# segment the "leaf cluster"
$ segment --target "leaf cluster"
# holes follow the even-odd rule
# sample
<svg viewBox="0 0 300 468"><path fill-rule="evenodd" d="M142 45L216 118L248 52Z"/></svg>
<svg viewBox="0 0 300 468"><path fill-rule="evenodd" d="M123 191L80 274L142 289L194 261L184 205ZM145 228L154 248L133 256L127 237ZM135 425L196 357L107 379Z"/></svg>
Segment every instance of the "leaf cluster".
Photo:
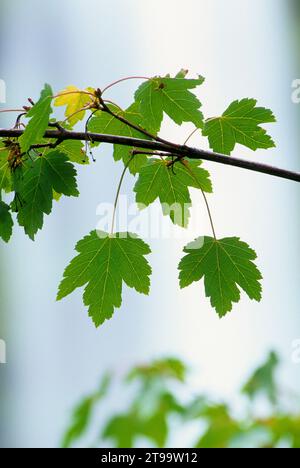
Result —
<svg viewBox="0 0 300 468"><path fill-rule="evenodd" d="M207 138L211 148L229 156L238 143L253 150L271 148L275 144L262 125L274 122L275 118L270 110L258 106L254 99L235 100L220 117L204 118L202 104L196 91L204 82L204 77L188 78L184 69L175 76L156 76L146 80L138 87L131 105L125 109L110 100L97 88L80 89L72 85L55 95L47 83L36 102L25 108L25 130L19 138L0 139L0 236L7 243L12 235L14 219L32 240L43 226L45 216L52 212L54 200L62 202L63 197L78 197L79 191L76 180L78 168L87 164L97 144L88 137L88 132L138 138L147 141L165 141L160 135L164 118L169 118L177 125L186 125L193 128L193 134ZM98 326L111 317L115 309L121 306L123 285L149 295L151 269L146 258L151 251L147 244L132 233L115 233L113 222L111 233L92 231L76 244L77 254L65 270L57 298L62 299L78 288L84 287L83 301L95 325ZM138 207L143 210L158 201L161 205L163 215L168 216L173 224L186 229L189 224L194 190L202 193L208 206L207 197L214 191L210 175L201 162L172 154L172 150L162 155L155 151L143 151L115 143L113 153L114 161L121 161L125 165L121 181L127 168L135 179L133 189ZM260 302L262 276L255 264L256 254L248 245L237 237L217 238L210 211L213 237L202 235L184 248L184 256L179 264L181 289L204 279L206 295L221 318L232 310L232 305L240 300L241 289L252 299ZM71 129L85 120L86 139L85 143L64 139L64 132ZM55 128L61 135L55 142L45 139L45 131ZM65 120L59 121L53 117L53 107L64 107ZM15 126L20 128L23 114L18 117Z"/></svg>

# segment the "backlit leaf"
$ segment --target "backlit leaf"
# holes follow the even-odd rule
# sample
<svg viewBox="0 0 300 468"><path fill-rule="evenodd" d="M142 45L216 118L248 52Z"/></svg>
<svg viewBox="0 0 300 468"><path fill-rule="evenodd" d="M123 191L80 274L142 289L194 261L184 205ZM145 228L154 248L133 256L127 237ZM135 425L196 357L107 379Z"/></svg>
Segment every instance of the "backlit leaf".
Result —
<svg viewBox="0 0 300 468"><path fill-rule="evenodd" d="M253 99L244 99L240 101L234 101L228 108L221 117L213 118L206 120L203 131L203 135L208 137L210 146L213 151L230 155L234 149L236 144L244 145L252 150L273 148L275 144L271 138L260 125L264 123L270 123L275 122L275 118L271 110L263 108L256 107L257 101Z"/></svg>
<svg viewBox="0 0 300 468"><path fill-rule="evenodd" d="M99 112L96 116L92 118L89 125L89 129L91 132L123 136L142 139L149 139L146 135L123 123L108 113L104 112ZM135 103L130 106L127 110L123 111L114 106L110 106L111 110L133 124L140 126L142 118L138 110L138 105ZM116 161L123 160L124 164L127 164L131 157L133 148L114 144L114 158ZM135 175L147 162L147 156L143 155L136 155L130 164L129 169L131 173Z"/></svg>
<svg viewBox="0 0 300 468"><path fill-rule="evenodd" d="M182 77L182 72L177 78L164 77L156 77L149 80L142 84L135 93L135 99L140 105L140 111L147 129L151 132L157 134L160 130L164 112L177 124L180 125L184 122L192 122L197 128L202 128L203 124L203 116L200 110L201 104L197 97L189 91L204 83L204 78L200 77L197 79L186 79Z"/></svg>
<svg viewBox="0 0 300 468"><path fill-rule="evenodd" d="M26 116L30 119L25 129L23 134L19 140L20 145L23 152L27 152L32 145L40 143L48 126L50 117L52 111L51 107L52 91L51 87L47 84L46 84L42 92L39 100L29 111Z"/></svg>
<svg viewBox="0 0 300 468"><path fill-rule="evenodd" d="M228 238L217 240L210 237L200 237L185 247L184 251L187 255L182 259L179 265L180 275L180 287L184 288L195 282L199 281L204 278L206 296L210 298L211 304L216 310L219 316L222 317L232 310L232 305L240 300L240 288L244 290L249 297L257 301L261 301L261 286L260 281L262 277L256 266L253 262L256 258L256 254L248 245L237 238Z"/></svg>
<svg viewBox="0 0 300 468"><path fill-rule="evenodd" d="M10 208L7 204L2 201L0 201L0 236L5 242L9 241L12 234L13 222L12 217L10 212Z"/></svg>
<svg viewBox="0 0 300 468"><path fill-rule="evenodd" d="M150 159L145 167L141 169L138 180L134 189L136 193L136 202L142 207L147 207L158 198L162 205L163 214L170 216L173 223L183 227L187 227L190 214L191 199L189 191L190 187L201 189L206 192L212 192L212 188L209 173L200 167L202 163L201 161L186 160L175 165L173 171L170 165L171 160Z"/></svg>
<svg viewBox="0 0 300 468"><path fill-rule="evenodd" d="M3 142L0 139L0 191L3 190L7 192L11 191L12 186L11 175L10 166L9 168L8 159L9 153Z"/></svg>
<svg viewBox="0 0 300 468"><path fill-rule="evenodd" d="M26 234L33 240L37 231L42 228L44 214L50 214L52 209L53 197L53 190L57 193L75 197L79 195L76 182L76 170L64 154L57 150L48 152L34 160L28 160L21 169L18 169L14 175L16 193L16 197L13 206L18 213L18 221L20 225L24 227Z"/></svg>
<svg viewBox="0 0 300 468"><path fill-rule="evenodd" d="M60 92L58 97L54 100L54 105L58 107L61 106L66 106L65 115L67 117L70 124L74 125L85 117L85 110L80 112L81 109L85 107L90 103L92 103L93 97L90 95L94 93L94 88L86 88L85 90L81 90L75 86L71 85L66 87L65 89Z"/></svg>
<svg viewBox="0 0 300 468"><path fill-rule="evenodd" d="M81 141L71 140L66 140L59 144L59 150L68 156L68 158L71 162L83 165L85 164L89 164L89 159L85 153L83 145Z"/></svg>
<svg viewBox="0 0 300 468"><path fill-rule="evenodd" d="M133 234L127 233L120 233L110 236L106 232L93 231L76 244L78 254L71 262L64 272L64 277L59 287L58 301L71 293L76 289L85 286L83 299L85 305L89 307L89 314L97 327L112 316L115 308L120 308L122 301L122 291L123 281L129 288L134 288L138 293L149 294L151 269L145 257L150 253L150 248L143 241Z"/></svg>

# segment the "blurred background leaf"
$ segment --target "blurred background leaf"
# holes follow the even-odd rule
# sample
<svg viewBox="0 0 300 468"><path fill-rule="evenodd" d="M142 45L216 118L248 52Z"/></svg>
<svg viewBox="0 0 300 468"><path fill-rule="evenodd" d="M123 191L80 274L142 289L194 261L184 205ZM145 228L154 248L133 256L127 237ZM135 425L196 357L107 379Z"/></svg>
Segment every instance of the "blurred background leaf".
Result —
<svg viewBox="0 0 300 468"><path fill-rule="evenodd" d="M273 405L277 403L277 388L275 378L275 374L279 364L279 360L278 355L271 351L266 361L261 367L257 369L244 386L242 391L252 399L261 394L265 394Z"/></svg>
<svg viewBox="0 0 300 468"><path fill-rule="evenodd" d="M82 400L74 409L70 425L63 438L62 447L67 448L73 444L84 434L88 427L91 419L93 415L93 410L95 405L101 401L106 395L110 386L111 378L110 374L106 373L101 380L99 388L93 393Z"/></svg>
<svg viewBox="0 0 300 468"><path fill-rule="evenodd" d="M280 363L277 353L271 352L263 365L257 369L242 388L239 397L243 409L237 417L231 405L207 398L205 394L191 394L189 384L186 365L176 358L168 358L154 361L147 365L135 367L130 373L117 382L119 390L124 395L127 386L133 387L133 392L128 401L127 408L120 413L111 415L100 430L97 444L119 448L127 448L140 447L143 442L147 446L160 448L172 446L172 435L174 428L174 417L178 418L180 428L187 427L190 422L199 423L199 436L190 442L190 447L199 448L245 448L276 447L283 446L293 448L300 448L300 407L296 408L293 413L287 412L282 402L281 393L276 383L275 375ZM108 387L110 379L106 376L103 380L99 391L84 399L74 410L73 420L64 437L63 447L70 447L88 432L92 417L98 403L105 404L104 397L109 398ZM255 396L265 394L272 404L270 413L263 417L256 411L254 403Z"/></svg>

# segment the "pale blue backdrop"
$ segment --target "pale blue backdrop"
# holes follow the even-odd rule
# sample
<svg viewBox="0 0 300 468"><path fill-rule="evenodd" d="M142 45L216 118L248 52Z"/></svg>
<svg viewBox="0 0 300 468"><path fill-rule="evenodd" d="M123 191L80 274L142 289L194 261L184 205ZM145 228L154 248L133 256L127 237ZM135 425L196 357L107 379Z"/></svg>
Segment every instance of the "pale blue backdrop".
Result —
<svg viewBox="0 0 300 468"><path fill-rule="evenodd" d="M182 292L178 290L176 269L185 240L210 231L202 201L194 192L195 211L203 213L198 227L179 240L150 240L154 252L150 259L154 269L150 299L125 290L123 305L111 321L98 330L94 328L82 304L80 291L61 303L55 303L57 284L64 268L72 256L76 241L96 226L96 208L99 202L112 200L121 167L110 162L111 149L107 147L97 158L97 163L81 170L79 175L80 199L65 199L55 206L53 215L45 220L45 227L33 244L18 227L9 246L1 245L1 338L6 340L8 363L0 368L1 402L1 446L44 447L57 445L73 403L96 384L102 371L110 367L122 375L132 364L171 353L184 358L199 370L199 383L214 394L234 398L240 383L271 348L278 349L285 362L282 378L286 384L297 389L300 381L300 367L290 360L292 340L300 338L299 288L299 188L296 184L219 166L210 165L216 189L211 202L219 236L239 235L257 250L264 277L264 299L260 305L243 299L230 316L220 321L204 298L203 287L198 284ZM206 116L218 115L235 98L256 97L261 104L273 109L279 122L269 128L278 145L274 151L253 153L237 147L235 154L299 170L299 107L291 102L291 82L300 75L292 0L199 0L173 1L103 0L28 1L2 0L0 7L0 77L7 82L7 106L12 107L24 102L29 96L35 98L46 81L58 91L68 84L101 86L121 77L134 74L151 75L177 72L182 66L205 76L207 80L199 94ZM130 83L118 86L111 95L124 105L130 104L130 95L138 83ZM177 141L183 140L190 127L177 129L169 121L163 129L165 135ZM123 191L131 189L133 180L128 176ZM196 137L193 144L206 147L206 141ZM2 116L0 126L9 125L10 120ZM117 396L112 405L117 409L122 403Z"/></svg>

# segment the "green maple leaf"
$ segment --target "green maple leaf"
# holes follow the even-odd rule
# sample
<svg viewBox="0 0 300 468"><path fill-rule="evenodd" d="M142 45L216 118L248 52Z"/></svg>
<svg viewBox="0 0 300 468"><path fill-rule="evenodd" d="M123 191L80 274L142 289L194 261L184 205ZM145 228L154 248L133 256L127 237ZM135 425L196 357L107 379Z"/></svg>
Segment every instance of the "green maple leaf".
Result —
<svg viewBox="0 0 300 468"><path fill-rule="evenodd" d="M136 201L141 208L148 206L158 198L161 202L164 215L169 215L173 223L183 227L187 227L190 215L191 199L189 191L189 187L199 188L206 192L212 192L212 188L209 173L200 167L202 163L201 161L186 160L182 163L176 164L173 171L169 164L170 160L163 161L161 160L151 159L146 166L141 169L138 180L134 188L136 195Z"/></svg>
<svg viewBox="0 0 300 468"><path fill-rule="evenodd" d="M150 139L144 134L123 123L107 112L99 112L96 116L92 118L89 125L89 129L91 132L115 135L143 139ZM138 110L138 105L134 102L127 110L122 111L115 106L109 106L112 111L134 124L140 126L142 121L142 117ZM122 160L126 166L130 160L133 147L127 147L115 144L114 147L114 159L117 161ZM143 155L137 155L131 162L129 168L130 172L134 175L139 172L142 167L147 163L147 156Z"/></svg>
<svg viewBox="0 0 300 468"><path fill-rule="evenodd" d="M0 191L3 190L7 192L10 192L12 187L11 175L11 171L8 163L8 159L9 153L2 141L0 141Z"/></svg>
<svg viewBox="0 0 300 468"><path fill-rule="evenodd" d="M197 79L184 79L182 72L176 78L164 77L156 77L149 80L142 84L135 93L135 100L139 103L142 116L147 129L151 132L157 134L160 130L164 111L176 124L180 125L184 122L192 122L197 128L202 128L203 124L203 116L200 111L201 103L194 94L188 90L196 88L204 82L204 78L200 77Z"/></svg>
<svg viewBox="0 0 300 468"><path fill-rule="evenodd" d="M0 201L0 236L5 242L9 241L12 234L13 222L12 217L10 212L10 208L7 204L2 201Z"/></svg>
<svg viewBox="0 0 300 468"><path fill-rule="evenodd" d="M232 310L232 304L240 300L240 290L238 286L246 292L249 298L257 301L261 301L261 286L260 281L262 278L261 274L253 262L256 258L256 253L245 243L238 238L227 238L219 240L209 237L200 237L193 242L186 246L184 250L187 254L181 261L179 265L180 275L180 284L181 288L186 287L192 283L198 281L204 277L206 296L211 298L211 304L216 310L220 317L222 317Z"/></svg>
<svg viewBox="0 0 300 468"><path fill-rule="evenodd" d="M130 233L120 233L110 236L106 233L101 231L93 231L77 243L76 249L79 254L74 258L64 272L64 277L59 287L58 300L64 298L76 289L86 285L83 298L85 305L89 307L89 314L96 327L112 317L115 308L120 308L122 301L122 285L124 281L129 288L134 288L138 293L149 294L151 269L145 257L151 252L149 246L135 235Z"/></svg>
<svg viewBox="0 0 300 468"><path fill-rule="evenodd" d="M206 120L203 130L203 135L208 137L210 146L213 151L230 155L234 149L236 144L244 145L252 150L256 150L260 148L265 149L275 147L275 143L267 133L260 125L264 123L271 123L276 121L272 111L266 108L256 107L257 101L253 99L244 99L240 101L234 101L228 108L221 117L214 118Z"/></svg>
<svg viewBox="0 0 300 468"><path fill-rule="evenodd" d="M65 155L58 151L50 151L32 161L28 160L23 166L21 171L17 170L14 176L16 198L13 204L14 210L18 212L18 221L20 225L24 227L26 234L33 240L37 231L42 228L44 214L50 214L52 209L53 195L53 191L59 194L63 194L67 196L79 196L76 181L76 170Z"/></svg>
<svg viewBox="0 0 300 468"><path fill-rule="evenodd" d="M89 160L85 153L82 142L81 141L71 140L66 140L59 144L59 150L68 156L68 158L71 162L83 165L88 164L89 164Z"/></svg>
<svg viewBox="0 0 300 468"><path fill-rule="evenodd" d="M27 152L32 145L40 143L48 126L50 116L52 112L51 105L52 95L53 95L51 87L47 83L41 93L39 101L33 106L27 114L27 116L30 120L27 125L22 136L20 137L19 141L21 148L22 152Z"/></svg>

